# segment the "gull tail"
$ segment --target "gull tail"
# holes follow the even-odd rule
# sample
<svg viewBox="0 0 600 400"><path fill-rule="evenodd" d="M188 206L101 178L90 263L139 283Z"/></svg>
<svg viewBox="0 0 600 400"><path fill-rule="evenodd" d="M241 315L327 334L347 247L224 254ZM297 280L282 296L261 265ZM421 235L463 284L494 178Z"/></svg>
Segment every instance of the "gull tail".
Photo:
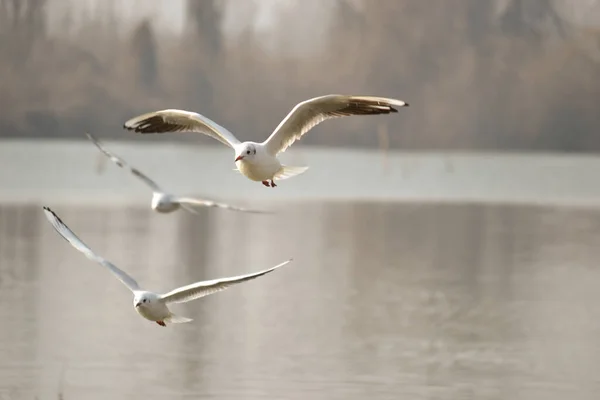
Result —
<svg viewBox="0 0 600 400"><path fill-rule="evenodd" d="M190 322L193 320L192 319L176 315L171 313L169 317L167 317L164 321L168 323L174 324L181 323L185 323Z"/></svg>
<svg viewBox="0 0 600 400"><path fill-rule="evenodd" d="M299 167L287 166L283 165L278 172L274 175L274 179L281 180L293 177L301 174L305 172L309 167Z"/></svg>

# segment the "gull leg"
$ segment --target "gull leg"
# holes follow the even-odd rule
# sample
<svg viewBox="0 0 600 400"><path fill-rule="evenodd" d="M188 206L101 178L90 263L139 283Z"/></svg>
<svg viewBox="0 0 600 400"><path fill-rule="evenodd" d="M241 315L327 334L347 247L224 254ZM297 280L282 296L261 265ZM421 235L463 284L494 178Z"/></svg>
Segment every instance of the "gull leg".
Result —
<svg viewBox="0 0 600 400"><path fill-rule="evenodd" d="M161 326L166 327L166 325L164 321L156 321L157 324Z"/></svg>
<svg viewBox="0 0 600 400"><path fill-rule="evenodd" d="M272 178L270 184L271 187L276 187L277 186L274 182Z"/></svg>
<svg viewBox="0 0 600 400"><path fill-rule="evenodd" d="M268 181L264 180L266 181L262 181L262 184L267 187L268 187L270 186Z"/></svg>

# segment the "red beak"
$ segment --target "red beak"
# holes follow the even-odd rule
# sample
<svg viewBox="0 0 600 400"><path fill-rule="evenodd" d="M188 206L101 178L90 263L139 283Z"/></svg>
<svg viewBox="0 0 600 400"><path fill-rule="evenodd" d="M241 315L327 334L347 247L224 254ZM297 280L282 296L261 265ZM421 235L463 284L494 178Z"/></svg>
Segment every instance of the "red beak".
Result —
<svg viewBox="0 0 600 400"><path fill-rule="evenodd" d="M235 159L235 163L236 162L241 160L245 157L241 155L239 156Z"/></svg>

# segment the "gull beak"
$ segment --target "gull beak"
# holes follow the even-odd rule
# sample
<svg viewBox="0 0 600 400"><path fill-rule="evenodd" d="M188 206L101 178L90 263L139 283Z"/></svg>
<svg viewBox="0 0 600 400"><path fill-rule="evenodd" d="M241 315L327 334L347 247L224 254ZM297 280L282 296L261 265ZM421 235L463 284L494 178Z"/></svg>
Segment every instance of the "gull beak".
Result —
<svg viewBox="0 0 600 400"><path fill-rule="evenodd" d="M142 304L139 302L138 303L137 302L135 306L136 308L140 306Z"/></svg>
<svg viewBox="0 0 600 400"><path fill-rule="evenodd" d="M236 157L235 162L242 160L244 157L245 156L240 155Z"/></svg>

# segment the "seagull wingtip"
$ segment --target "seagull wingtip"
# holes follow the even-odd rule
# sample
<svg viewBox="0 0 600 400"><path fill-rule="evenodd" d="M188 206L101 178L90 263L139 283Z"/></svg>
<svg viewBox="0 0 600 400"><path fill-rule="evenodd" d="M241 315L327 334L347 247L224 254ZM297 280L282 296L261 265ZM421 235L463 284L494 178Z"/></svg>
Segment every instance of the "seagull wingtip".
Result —
<svg viewBox="0 0 600 400"><path fill-rule="evenodd" d="M46 206L42 206L43 210L47 217L50 215L56 218L58 218L58 217L54 212L53 210Z"/></svg>
<svg viewBox="0 0 600 400"><path fill-rule="evenodd" d="M288 264L293 261L293 258L289 258L289 259L281 263L276 267L275 268L284 266Z"/></svg>
<svg viewBox="0 0 600 400"><path fill-rule="evenodd" d="M395 100L392 102L391 100L388 105L389 109L389 112L393 113L397 113L398 112L398 108L403 107L409 107L409 103L406 102L401 100Z"/></svg>

